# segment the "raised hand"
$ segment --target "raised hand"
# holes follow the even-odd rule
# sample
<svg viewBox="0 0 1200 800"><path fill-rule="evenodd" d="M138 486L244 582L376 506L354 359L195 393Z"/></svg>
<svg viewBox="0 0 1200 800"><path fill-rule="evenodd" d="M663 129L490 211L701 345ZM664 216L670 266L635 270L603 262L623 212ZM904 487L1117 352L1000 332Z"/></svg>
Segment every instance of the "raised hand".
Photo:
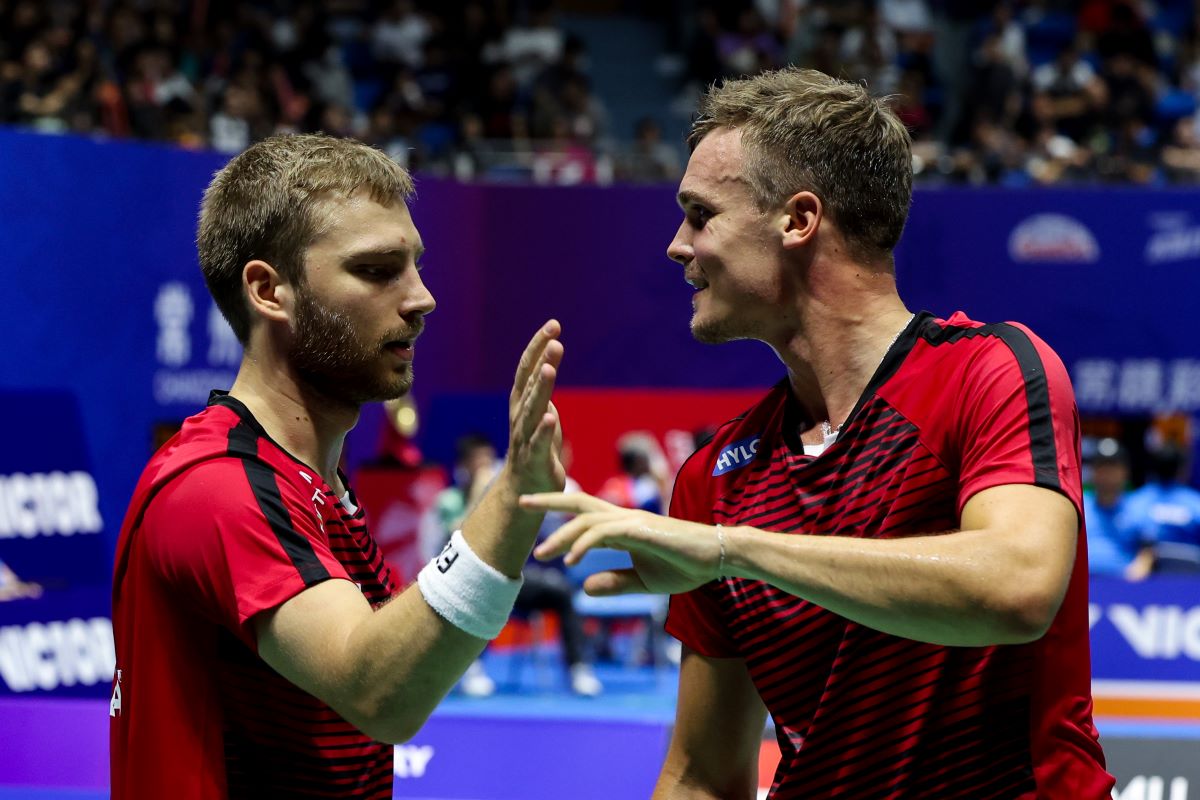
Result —
<svg viewBox="0 0 1200 800"><path fill-rule="evenodd" d="M577 515L551 535L535 549L534 555L543 561L565 554L566 564L577 564L586 552L597 547L627 551L633 556L635 568L606 571L589 576L583 587L589 594L598 596L642 592L675 594L693 589L717 578L722 561L723 537L718 527L680 520L639 510L625 509L584 493L524 495L520 501L522 507L542 511L558 511Z"/></svg>
<svg viewBox="0 0 1200 800"><path fill-rule="evenodd" d="M517 368L509 403L510 435L506 465L519 492L536 492L559 491L564 487L566 475L560 459L562 435L558 412L550 400L564 348L557 338L562 328L556 320L550 320L533 336L522 355Z"/></svg>

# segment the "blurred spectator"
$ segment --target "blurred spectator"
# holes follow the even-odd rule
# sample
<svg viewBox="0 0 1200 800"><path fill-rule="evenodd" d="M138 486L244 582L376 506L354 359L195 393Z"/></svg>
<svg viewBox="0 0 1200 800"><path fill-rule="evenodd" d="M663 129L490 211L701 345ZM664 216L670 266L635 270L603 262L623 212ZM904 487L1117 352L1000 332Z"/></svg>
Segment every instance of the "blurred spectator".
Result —
<svg viewBox="0 0 1200 800"><path fill-rule="evenodd" d="M1141 545L1137 531L1128 524L1125 513L1128 496L1126 492L1130 476L1128 454L1116 439L1106 438L1097 442L1095 454L1090 461L1091 473L1091 488L1084 493L1083 506L1087 537L1088 565L1090 573L1124 578L1138 553Z"/></svg>
<svg viewBox="0 0 1200 800"><path fill-rule="evenodd" d="M624 130L614 144L604 97L594 89L588 71L588 43L559 25L554 2L440 4L410 0L320 2L297 0L244 4L213 0L183 12L164 0L116 2L10 0L0 3L0 122L45 131L131 136L232 153L271 133L319 130L367 137L412 168L471 178L607 182L611 162L625 179L651 150L651 172L671 173L666 148L682 155L682 142ZM1179 120L1192 117L1200 103L1200 19L1194 6L1119 0L1020 0L981 4L968 0L759 0L737 3L679 3L685 14L641 14L638 22L671 26L662 36L682 51L663 58L686 72L668 112L682 120L691 114L700 88L718 79L791 63L866 83L875 94L903 94L895 103L913 132L916 180L942 183L1195 182L1195 137ZM654 80L619 100L652 100Z"/></svg>
<svg viewBox="0 0 1200 800"><path fill-rule="evenodd" d="M1022 110L1022 74L1004 49L1002 35L997 31L986 35L975 55L972 97L974 112L976 120L985 120L1007 128L1014 128Z"/></svg>
<svg viewBox="0 0 1200 800"><path fill-rule="evenodd" d="M543 143L533 160L533 177L536 183L560 185L572 185L598 182L598 163L591 149L573 133L569 119L563 116L555 116L550 123L550 138Z"/></svg>
<svg viewBox="0 0 1200 800"><path fill-rule="evenodd" d="M933 116L925 101L926 88L923 74L916 70L906 70L901 76L896 97L893 98L893 107L901 121L909 130L914 140L922 139L933 131Z"/></svg>
<svg viewBox="0 0 1200 800"><path fill-rule="evenodd" d="M1129 578L1137 580L1145 577L1155 570L1156 546L1166 543L1176 543L1200 548L1200 492L1185 484L1185 476L1188 466L1183 448L1175 445L1163 445L1149 452L1149 473L1147 483L1129 495L1124 515L1126 524L1136 531L1144 546L1130 569Z"/></svg>
<svg viewBox="0 0 1200 800"><path fill-rule="evenodd" d="M530 86L535 77L560 58L564 51L565 36L562 30L556 26L552 5L542 0L531 14L527 25L516 25L508 29L500 43L497 55L512 67L514 77L521 86Z"/></svg>
<svg viewBox="0 0 1200 800"><path fill-rule="evenodd" d="M418 11L411 0L395 0L388 5L378 21L374 24L370 35L372 52L376 59L386 63L401 64L415 69L423 65L423 47L432 32L432 27L423 14Z"/></svg>
<svg viewBox="0 0 1200 800"><path fill-rule="evenodd" d="M1037 68L1032 74L1034 114L1041 123L1076 142L1081 141L1096 123L1107 98L1106 86L1090 64L1083 60L1075 46L1061 51L1054 61Z"/></svg>
<svg viewBox="0 0 1200 800"><path fill-rule="evenodd" d="M877 6L872 3L864 3L860 0L861 10L861 24L850 27L842 34L839 49L839 57L843 65L843 77L850 80L865 82L875 94L886 95L895 91L899 82L898 49L895 33L882 17Z"/></svg>
<svg viewBox="0 0 1200 800"><path fill-rule="evenodd" d="M626 508L639 509L656 513L663 513L666 506L669 476L665 456L652 434L640 432L631 432L622 436L617 443L620 472L606 480L597 493L598 497L612 504Z"/></svg>
<svg viewBox="0 0 1200 800"><path fill-rule="evenodd" d="M663 142L661 128L653 118L645 117L638 121L633 146L622 161L617 176L623 180L638 182L673 182L680 176L679 159L675 149Z"/></svg>
<svg viewBox="0 0 1200 800"><path fill-rule="evenodd" d="M1171 137L1163 148L1161 158L1167 174L1175 183L1200 183L1200 111L1191 116L1177 121L1172 129Z"/></svg>
<svg viewBox="0 0 1200 800"><path fill-rule="evenodd" d="M738 15L736 29L722 32L717 39L717 53L722 73L726 76L739 76L753 74L763 70L776 68L782 65L782 47L756 8L747 6Z"/></svg>

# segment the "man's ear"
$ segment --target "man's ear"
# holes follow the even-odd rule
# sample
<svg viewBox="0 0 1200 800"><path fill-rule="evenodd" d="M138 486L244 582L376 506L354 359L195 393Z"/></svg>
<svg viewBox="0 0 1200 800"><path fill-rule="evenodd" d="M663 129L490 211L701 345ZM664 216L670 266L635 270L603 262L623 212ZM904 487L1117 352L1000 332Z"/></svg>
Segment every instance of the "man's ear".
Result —
<svg viewBox="0 0 1200 800"><path fill-rule="evenodd" d="M786 201L783 211L783 222L782 241L785 249L793 249L811 244L823 218L823 204L818 196L808 190L794 194Z"/></svg>
<svg viewBox="0 0 1200 800"><path fill-rule="evenodd" d="M258 259L247 262L243 269L243 282L252 314L274 321L287 322L293 312L295 299L293 286L284 282L277 269L267 262Z"/></svg>

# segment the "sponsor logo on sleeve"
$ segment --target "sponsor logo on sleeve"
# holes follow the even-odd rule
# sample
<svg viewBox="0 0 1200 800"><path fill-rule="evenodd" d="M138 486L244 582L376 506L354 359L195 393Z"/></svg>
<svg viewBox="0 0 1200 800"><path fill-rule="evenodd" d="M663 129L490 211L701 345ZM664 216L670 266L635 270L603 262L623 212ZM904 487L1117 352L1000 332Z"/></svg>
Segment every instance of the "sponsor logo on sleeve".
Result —
<svg viewBox="0 0 1200 800"><path fill-rule="evenodd" d="M731 444L722 449L716 459L712 475L718 476L743 467L750 463L757 454L760 441L760 435L755 435Z"/></svg>

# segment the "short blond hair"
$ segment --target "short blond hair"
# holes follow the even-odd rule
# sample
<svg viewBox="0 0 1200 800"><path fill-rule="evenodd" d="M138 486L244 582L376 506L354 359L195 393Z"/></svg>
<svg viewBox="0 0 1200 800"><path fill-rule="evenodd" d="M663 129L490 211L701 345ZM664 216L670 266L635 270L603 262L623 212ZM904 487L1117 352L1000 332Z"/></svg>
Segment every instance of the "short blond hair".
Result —
<svg viewBox="0 0 1200 800"><path fill-rule="evenodd" d="M274 266L288 283L304 285L304 252L321 233L325 220L317 211L322 199L349 195L364 187L374 201L387 205L410 200L415 190L409 173L379 150L357 141L315 134L273 136L253 145L217 172L204 194L199 219L197 245L200 263L209 291L240 341L247 344L250 328L250 312L242 287L242 272L246 263L258 258Z"/></svg>
<svg viewBox="0 0 1200 800"><path fill-rule="evenodd" d="M760 211L775 208L798 191L813 191L857 255L876 257L889 255L899 241L911 205L912 187L911 141L907 129L884 100L872 97L862 85L839 80L815 70L791 67L714 85L701 100L699 113L688 140L693 150L706 135L719 128L739 129L746 155L746 178Z"/></svg>

